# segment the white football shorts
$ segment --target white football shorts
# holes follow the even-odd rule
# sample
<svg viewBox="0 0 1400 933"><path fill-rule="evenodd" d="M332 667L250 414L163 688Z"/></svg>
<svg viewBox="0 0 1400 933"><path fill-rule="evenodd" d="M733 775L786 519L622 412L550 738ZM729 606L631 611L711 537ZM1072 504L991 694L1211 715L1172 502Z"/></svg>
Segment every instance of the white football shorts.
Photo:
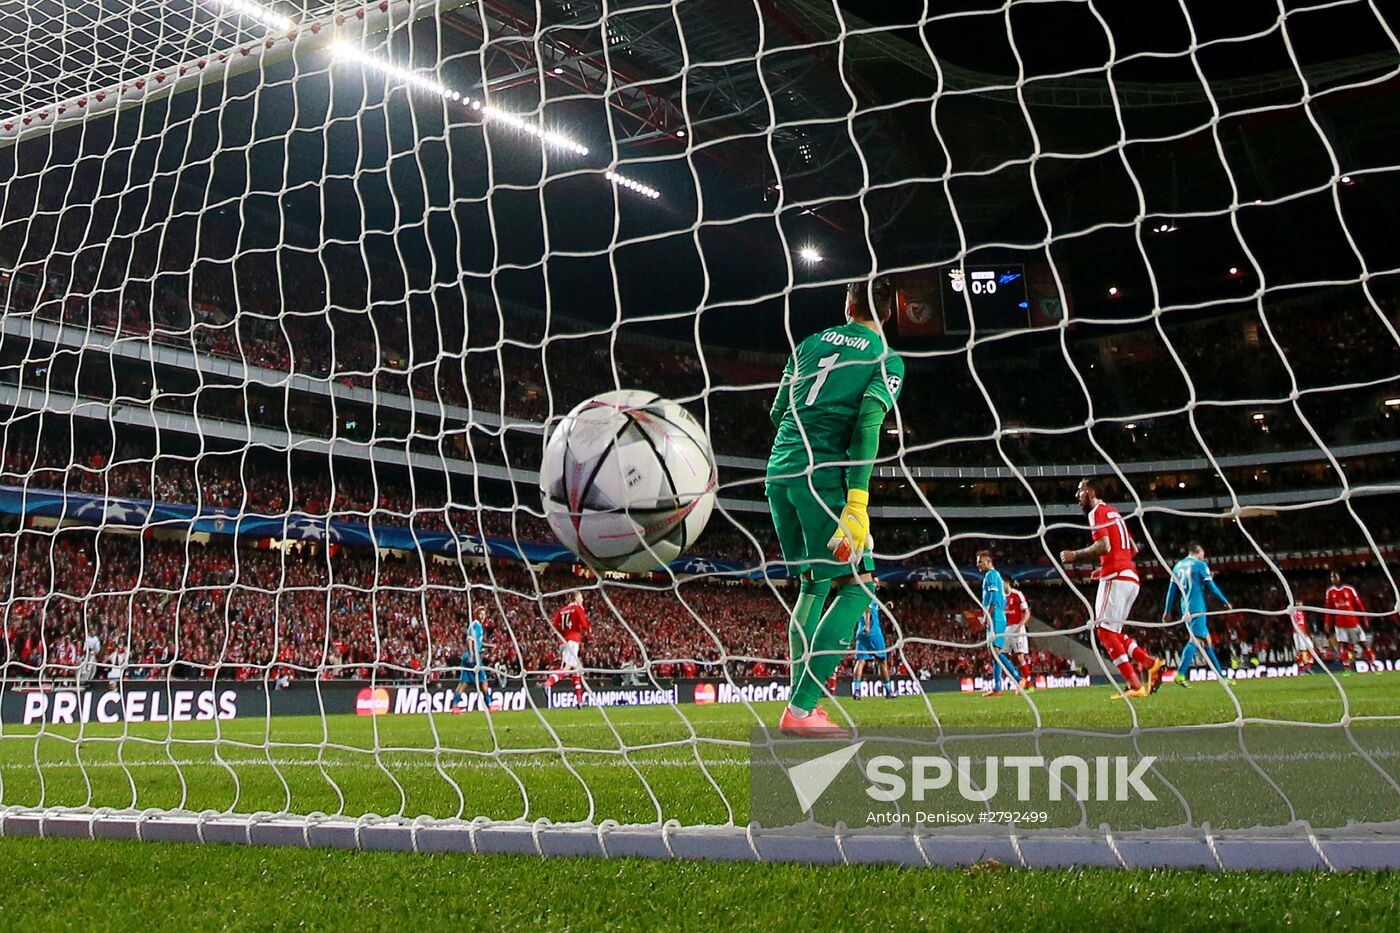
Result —
<svg viewBox="0 0 1400 933"><path fill-rule="evenodd" d="M1369 642L1371 635L1362 627L1359 625L1351 627L1336 626L1334 630L1337 644L1346 644L1363 645Z"/></svg>
<svg viewBox="0 0 1400 933"><path fill-rule="evenodd" d="M1140 592L1140 584L1136 571L1124 570L1100 580L1095 605L1095 624L1113 632L1121 632L1125 623L1129 619L1132 608Z"/></svg>
<svg viewBox="0 0 1400 933"><path fill-rule="evenodd" d="M580 654L580 643L572 640L564 640L561 650L561 668L574 670L581 669Z"/></svg>

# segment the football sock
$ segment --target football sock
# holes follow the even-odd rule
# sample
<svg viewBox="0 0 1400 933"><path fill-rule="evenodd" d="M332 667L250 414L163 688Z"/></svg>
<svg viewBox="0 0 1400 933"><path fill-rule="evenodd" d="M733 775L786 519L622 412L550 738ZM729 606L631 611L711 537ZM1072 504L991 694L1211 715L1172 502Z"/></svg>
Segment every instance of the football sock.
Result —
<svg viewBox="0 0 1400 933"><path fill-rule="evenodd" d="M1142 685L1137 673L1128 657L1127 648L1124 637L1120 634L1100 627L1097 631L1099 639L1112 664L1118 669L1130 689L1135 690L1140 689Z"/></svg>
<svg viewBox="0 0 1400 933"><path fill-rule="evenodd" d="M873 594L861 583L852 583L841 588L830 606L821 616L811 637L811 654L804 677L795 686L791 702L795 708L809 710L815 707L822 693L822 685L839 666L853 639L856 624L870 604Z"/></svg>
<svg viewBox="0 0 1400 933"><path fill-rule="evenodd" d="M1185 675L1190 669L1195 659L1198 652L1198 648L1195 641L1189 641L1183 651L1181 659L1178 665L1178 674Z"/></svg>
<svg viewBox="0 0 1400 933"><path fill-rule="evenodd" d="M1004 669L1011 674L1014 680L1019 681L1023 676L1022 671L1020 667L1011 656L1005 653L997 653L1004 667Z"/></svg>
<svg viewBox="0 0 1400 933"><path fill-rule="evenodd" d="M831 580L802 580L798 597L789 624L789 643L791 664L790 685L794 692L802 681L806 669L815 629L831 586Z"/></svg>
<svg viewBox="0 0 1400 933"><path fill-rule="evenodd" d="M1020 680L1019 669L1011 659L1004 652L994 651L993 656L994 690L1000 692L1002 688L1002 680L1004 675L1009 676L1015 681Z"/></svg>

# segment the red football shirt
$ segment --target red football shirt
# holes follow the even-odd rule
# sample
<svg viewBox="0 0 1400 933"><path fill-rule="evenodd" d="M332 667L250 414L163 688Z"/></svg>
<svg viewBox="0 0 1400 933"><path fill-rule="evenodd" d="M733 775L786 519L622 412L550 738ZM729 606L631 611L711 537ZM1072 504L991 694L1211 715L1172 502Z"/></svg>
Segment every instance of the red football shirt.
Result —
<svg viewBox="0 0 1400 933"><path fill-rule="evenodd" d="M553 626L565 640L580 643L590 628L583 606L578 604L569 604L558 610L553 619Z"/></svg>
<svg viewBox="0 0 1400 933"><path fill-rule="evenodd" d="M1335 610L1337 614L1331 616L1335 627L1353 628L1359 625L1361 620L1355 613L1366 612L1365 607L1357 592L1351 585L1330 586L1326 594L1326 609Z"/></svg>
<svg viewBox="0 0 1400 933"><path fill-rule="evenodd" d="M1134 545L1126 524L1117 510L1101 501L1090 514L1090 527L1094 540L1105 539L1109 542L1109 550L1100 556L1100 577L1107 577L1120 572L1135 570L1134 559Z"/></svg>
<svg viewBox="0 0 1400 933"><path fill-rule="evenodd" d="M1018 590L1009 590L1006 595L1006 601L1005 612L1006 622L1009 627L1024 624L1028 616L1028 604L1024 595Z"/></svg>

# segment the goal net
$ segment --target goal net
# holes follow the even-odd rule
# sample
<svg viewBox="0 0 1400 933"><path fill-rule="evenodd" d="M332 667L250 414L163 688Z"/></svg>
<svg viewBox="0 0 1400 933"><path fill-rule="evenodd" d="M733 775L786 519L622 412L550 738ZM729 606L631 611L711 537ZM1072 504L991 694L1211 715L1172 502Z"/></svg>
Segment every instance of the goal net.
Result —
<svg viewBox="0 0 1400 933"><path fill-rule="evenodd" d="M769 2L161 0L27 0L0 10L1 592L0 827L4 832L499 851L892 861L1320 866L1396 864L1397 554L1400 544L1400 257L1393 232L1400 53L1393 21L1373 2L1205 4ZM884 337L906 370L870 479L878 647L862 619L820 705L853 739L786 740L776 728L792 692L789 632L800 584L774 533L764 489L774 395L792 350L809 335L844 323L845 285L881 276L895 289ZM547 436L580 401L613 389L642 389L682 403L710 436L720 493L710 525L681 558L648 574L594 573L557 541L541 511L539 469ZM1140 594L1113 620L1094 540L1135 555ZM577 593L588 625L575 649L556 620ZM1020 597L1004 635L989 567ZM1081 478L1118 514L1085 516Z"/></svg>

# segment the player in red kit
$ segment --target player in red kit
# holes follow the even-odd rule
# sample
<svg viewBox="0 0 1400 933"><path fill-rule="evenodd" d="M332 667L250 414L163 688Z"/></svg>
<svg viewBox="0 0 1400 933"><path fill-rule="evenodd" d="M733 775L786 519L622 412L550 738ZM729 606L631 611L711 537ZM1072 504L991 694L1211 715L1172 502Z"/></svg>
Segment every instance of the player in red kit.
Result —
<svg viewBox="0 0 1400 933"><path fill-rule="evenodd" d="M1123 676L1129 688L1124 697L1144 698L1159 686L1165 662L1147 653L1123 629L1140 590L1140 580L1133 560L1136 549L1125 522L1116 509L1101 500L1097 480L1086 478L1080 481L1076 491L1077 501L1088 517L1093 543L1086 548L1061 551L1061 562L1068 564L1087 557L1099 557L1100 567L1093 575L1099 582L1094 608L1094 620L1098 638L1112 662ZM1143 685L1132 662L1140 664L1148 673L1149 684Z"/></svg>
<svg viewBox="0 0 1400 933"><path fill-rule="evenodd" d="M1362 655L1375 671L1375 658L1369 644L1370 637L1361 614L1367 611L1355 588L1343 583L1340 573L1334 570L1330 575L1331 586L1327 590L1325 598L1325 608L1331 611L1334 628L1334 636L1343 661L1344 675L1351 672L1357 647L1361 650Z"/></svg>
<svg viewBox="0 0 1400 933"><path fill-rule="evenodd" d="M1035 688L1031 685L1027 634L1025 626L1029 615L1028 601L1023 593L1013 584L1008 586L1005 609L1006 623L1005 637L1007 651L1011 653L1022 674L1020 686L1023 691L1030 692Z"/></svg>
<svg viewBox="0 0 1400 933"><path fill-rule="evenodd" d="M1315 647L1310 636L1305 610L1298 608L1292 612L1293 639L1296 653L1296 663L1300 674L1309 672L1317 656Z"/></svg>
<svg viewBox="0 0 1400 933"><path fill-rule="evenodd" d="M583 598L581 592L575 591L569 594L569 601L557 611L552 621L552 625L562 640L560 670L551 673L546 680L546 689L550 688L567 674L572 680L577 704L581 707L583 703L580 651L581 644L590 627L583 605Z"/></svg>

